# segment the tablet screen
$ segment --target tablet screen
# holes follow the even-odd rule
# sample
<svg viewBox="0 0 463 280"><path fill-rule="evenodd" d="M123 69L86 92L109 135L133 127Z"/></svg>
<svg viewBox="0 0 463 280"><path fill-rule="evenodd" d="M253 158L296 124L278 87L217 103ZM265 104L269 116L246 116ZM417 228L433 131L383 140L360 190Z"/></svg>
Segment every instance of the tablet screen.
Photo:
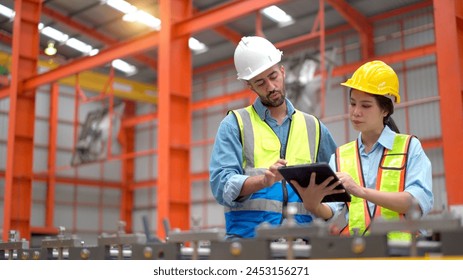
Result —
<svg viewBox="0 0 463 280"><path fill-rule="evenodd" d="M339 180L330 166L326 163L314 163L312 164L305 164L289 166L284 166L279 168L279 171L288 183L292 180L297 181L303 188L308 187L310 180L311 175L314 171L316 174L316 184L320 184L329 177L331 176L335 177L331 183L333 183ZM346 192L342 193L325 196L322 202L350 202L352 197ZM336 187L336 189L344 189L344 185L343 187L342 184ZM293 189L299 196L301 198L295 187L289 184Z"/></svg>

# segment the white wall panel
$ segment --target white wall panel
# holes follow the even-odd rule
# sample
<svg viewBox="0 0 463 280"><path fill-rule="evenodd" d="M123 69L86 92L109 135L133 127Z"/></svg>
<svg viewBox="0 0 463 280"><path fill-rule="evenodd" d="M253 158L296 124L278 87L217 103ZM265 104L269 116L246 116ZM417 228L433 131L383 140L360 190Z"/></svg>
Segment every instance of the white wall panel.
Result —
<svg viewBox="0 0 463 280"><path fill-rule="evenodd" d="M57 226L62 226L66 228L67 229L72 229L73 227L73 220L74 220L72 208L70 206L66 205L59 204L55 204L55 208L54 209L55 213L54 220L54 225ZM89 214L95 216L97 212L94 212Z"/></svg>
<svg viewBox="0 0 463 280"><path fill-rule="evenodd" d="M49 120L44 120L36 119L35 123L34 132L34 144L37 144L48 145L49 141L49 137L50 127L48 121Z"/></svg>
<svg viewBox="0 0 463 280"><path fill-rule="evenodd" d="M0 168L1 170L5 170L6 169L7 155L7 144L1 143L0 144Z"/></svg>
<svg viewBox="0 0 463 280"><path fill-rule="evenodd" d="M77 210L76 227L81 230L97 230L99 227L99 217L98 213L99 210L97 206L89 205L86 206L77 208Z"/></svg>
<svg viewBox="0 0 463 280"><path fill-rule="evenodd" d="M50 114L50 100L49 87L46 87L46 91L41 90L36 92L36 98L35 102L36 102L35 112L36 116L45 117L49 118Z"/></svg>
<svg viewBox="0 0 463 280"><path fill-rule="evenodd" d="M147 156L137 157L135 160L135 180L137 181L141 181L156 178L158 173L157 155L152 155L154 156Z"/></svg>
<svg viewBox="0 0 463 280"><path fill-rule="evenodd" d="M63 147L71 149L74 149L74 128L72 125L65 123L58 123L57 132L57 137L56 142L59 147ZM78 136L80 132L80 128L78 131Z"/></svg>
<svg viewBox="0 0 463 280"><path fill-rule="evenodd" d="M421 138L437 138L441 137L440 114L440 108L438 102L437 102L414 106L409 109L410 123L410 132L416 135Z"/></svg>
<svg viewBox="0 0 463 280"><path fill-rule="evenodd" d="M46 208L47 187L47 183L43 182L39 182L35 181L37 182L33 182L32 189L32 193L33 201L32 199L31 220L31 225L41 227L45 226Z"/></svg>
<svg viewBox="0 0 463 280"><path fill-rule="evenodd" d="M84 187L80 186L82 187L77 188L77 200L86 204L96 204L99 202L101 193L101 189L100 188L92 187Z"/></svg>
<svg viewBox="0 0 463 280"><path fill-rule="evenodd" d="M102 219L102 230L103 232L116 233L118 229L118 223L120 220L120 213L119 206L118 204L113 207L106 207L103 212Z"/></svg>
<svg viewBox="0 0 463 280"><path fill-rule="evenodd" d="M43 148L35 148L33 152L33 171L36 172L46 172L48 169L48 150Z"/></svg>
<svg viewBox="0 0 463 280"><path fill-rule="evenodd" d="M402 47L402 41L400 37L400 24L391 24L389 25L379 25L375 26L374 32L375 40L375 54L379 56L389 53L394 52L400 51Z"/></svg>
<svg viewBox="0 0 463 280"><path fill-rule="evenodd" d="M64 202L68 202L70 203L74 201L74 198L77 192L76 188L72 185L67 184L63 184L57 183L55 186L55 202L59 203Z"/></svg>
<svg viewBox="0 0 463 280"><path fill-rule="evenodd" d="M112 181L121 181L122 177L121 168L121 161L117 160L113 160L105 163L103 168L104 172L101 177L105 180Z"/></svg>
<svg viewBox="0 0 463 280"><path fill-rule="evenodd" d="M3 199L0 199L0 209L2 209L2 215L0 215L0 233L2 233L3 226L4 222L4 217L3 212L4 206L5 188L5 182L3 178L0 178L0 197Z"/></svg>

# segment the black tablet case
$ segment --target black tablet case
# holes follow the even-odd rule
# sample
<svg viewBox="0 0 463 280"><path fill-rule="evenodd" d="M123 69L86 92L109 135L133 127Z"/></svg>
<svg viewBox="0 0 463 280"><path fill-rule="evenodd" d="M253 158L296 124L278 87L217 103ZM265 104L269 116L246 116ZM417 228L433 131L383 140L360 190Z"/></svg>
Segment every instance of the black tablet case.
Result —
<svg viewBox="0 0 463 280"><path fill-rule="evenodd" d="M279 171L288 183L292 180L297 181L301 187L308 187L310 180L311 174L316 171L316 178L315 180L316 184L320 184L329 177L331 176L335 177L331 183L333 183L338 180L339 180L330 166L326 163L314 163L310 164L304 164L289 166L284 166L279 168ZM350 202L352 197L346 192L343 193L330 195L323 197L322 202ZM296 188L290 184L289 184L298 195L302 199L299 194ZM343 187L342 184L336 187L336 189L344 189L344 185Z"/></svg>

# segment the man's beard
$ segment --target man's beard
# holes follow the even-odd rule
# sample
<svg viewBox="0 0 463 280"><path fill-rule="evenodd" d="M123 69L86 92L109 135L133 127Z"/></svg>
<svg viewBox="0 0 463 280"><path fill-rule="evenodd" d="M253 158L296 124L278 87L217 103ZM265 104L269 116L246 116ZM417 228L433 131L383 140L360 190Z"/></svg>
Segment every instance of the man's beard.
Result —
<svg viewBox="0 0 463 280"><path fill-rule="evenodd" d="M269 107L277 107L281 106L284 102L285 100L285 96L284 91L277 90L273 92L268 94L265 98L261 98L261 101L264 106ZM275 94L275 93L280 95L278 99L274 100L273 101L270 97L270 95Z"/></svg>

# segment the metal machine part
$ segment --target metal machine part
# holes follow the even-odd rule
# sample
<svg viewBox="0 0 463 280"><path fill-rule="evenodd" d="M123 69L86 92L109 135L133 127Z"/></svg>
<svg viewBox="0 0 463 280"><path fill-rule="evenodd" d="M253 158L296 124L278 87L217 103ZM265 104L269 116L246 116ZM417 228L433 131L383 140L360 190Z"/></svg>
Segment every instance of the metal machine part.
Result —
<svg viewBox="0 0 463 280"><path fill-rule="evenodd" d="M192 242L192 246L189 250L188 247L182 247L182 256L196 260L204 257L210 253L209 248L201 248L200 243L202 241L209 241L207 242L216 241L220 241L224 240L225 235L225 231L222 229L211 229L202 231L195 229L191 231L181 231L177 230L171 231L168 237L168 243L172 243L183 244L187 242Z"/></svg>
<svg viewBox="0 0 463 280"><path fill-rule="evenodd" d="M98 237L98 246L103 247L105 259L114 259L114 253L116 253L116 259L123 260L121 259L131 258L131 246L135 244L146 244L146 235L137 233L131 234L125 233L125 222L121 221L120 220L117 233L111 235L103 234Z"/></svg>
<svg viewBox="0 0 463 280"><path fill-rule="evenodd" d="M363 258L386 257L388 256L387 236L385 234L381 235L359 236L343 237L345 236L316 236L311 239L311 245L312 245L310 257L312 259L321 259L344 258Z"/></svg>
<svg viewBox="0 0 463 280"><path fill-rule="evenodd" d="M65 236L65 227L60 227L56 238L49 237L42 240L40 248L29 248L29 242L24 239L19 240L18 232L10 231L9 242L0 242L0 260L131 260L249 260L284 259L324 259L367 258L447 256L463 256L463 230L460 219L447 214L430 216L420 219L397 221L375 220L368 236L338 236L329 234L329 224L319 220L307 225L300 225L295 222L291 209L289 209L286 222L279 226L264 224L256 229L256 238L225 240L225 233L223 229L212 229L202 230L196 227L189 231L171 230L165 241L149 242L144 234L129 234L124 232L125 222L120 222L117 234L103 234L99 237L97 246L87 246L75 236ZM391 231L403 230L414 232L423 229L435 233L436 239L421 238L410 241L392 241L387 239L387 233Z"/></svg>
<svg viewBox="0 0 463 280"><path fill-rule="evenodd" d="M413 212L410 219L389 221L382 219L375 219L371 224L370 230L371 234L386 234L393 231L404 231L412 233L412 241L388 241L389 256L422 256L429 253L436 253L441 251L441 246L442 242L435 242L424 240L418 240L417 237L421 231L430 231L434 233L439 233L444 232L444 235L449 236L445 234L445 232L461 230L461 219L448 212L444 212L443 214L430 215L420 219Z"/></svg>
<svg viewBox="0 0 463 280"><path fill-rule="evenodd" d="M18 259L19 255L18 254L19 251L26 250L29 248L29 243L26 239L19 240L19 232L12 230L9 233L9 238L7 243L0 243L0 260L9 260Z"/></svg>

